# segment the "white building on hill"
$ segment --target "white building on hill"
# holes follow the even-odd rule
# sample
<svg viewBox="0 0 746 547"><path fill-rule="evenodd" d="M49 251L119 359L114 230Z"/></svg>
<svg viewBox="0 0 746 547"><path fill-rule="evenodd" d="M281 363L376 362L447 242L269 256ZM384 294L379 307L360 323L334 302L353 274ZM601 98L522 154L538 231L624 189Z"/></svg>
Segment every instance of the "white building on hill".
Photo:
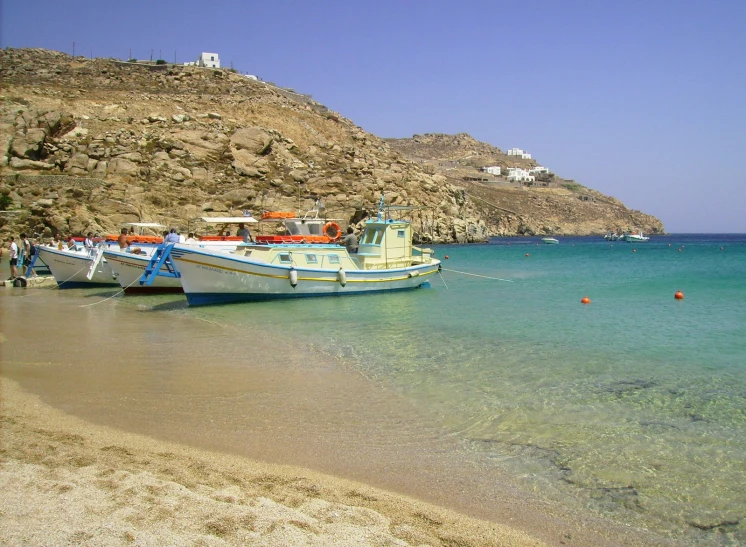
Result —
<svg viewBox="0 0 746 547"><path fill-rule="evenodd" d="M535 181L535 176L531 175L527 170L519 168L513 167L508 167L507 170L507 177L508 181L521 182L531 182Z"/></svg>
<svg viewBox="0 0 746 547"><path fill-rule="evenodd" d="M524 150L517 148L513 148L507 151L507 155L512 156L518 156L522 158L523 159L532 159L531 154L524 151Z"/></svg>
<svg viewBox="0 0 746 547"><path fill-rule="evenodd" d="M186 66L196 66L210 68L220 68L220 64L219 55L216 53L202 52L199 58L196 62L187 62L183 64Z"/></svg>
<svg viewBox="0 0 746 547"><path fill-rule="evenodd" d="M501 167L499 166L487 166L489 167L484 167L483 166L482 171L492 175L498 176L501 175Z"/></svg>
<svg viewBox="0 0 746 547"><path fill-rule="evenodd" d="M212 68L220 68L220 64L219 57L217 53L212 53L202 52L197 62L198 66Z"/></svg>
<svg viewBox="0 0 746 547"><path fill-rule="evenodd" d="M549 174L549 172L548 168L541 166L537 166L529 170L529 173L534 175L541 174Z"/></svg>

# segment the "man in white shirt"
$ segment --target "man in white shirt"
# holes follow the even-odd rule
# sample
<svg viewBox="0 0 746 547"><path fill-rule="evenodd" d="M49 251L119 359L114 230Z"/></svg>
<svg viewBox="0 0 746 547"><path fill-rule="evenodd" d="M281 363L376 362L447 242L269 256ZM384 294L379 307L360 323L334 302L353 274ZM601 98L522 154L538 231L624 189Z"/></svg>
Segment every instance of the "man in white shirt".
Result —
<svg viewBox="0 0 746 547"><path fill-rule="evenodd" d="M179 243L179 236L177 233L175 228L171 228L170 234L169 232L164 239L164 242L169 243Z"/></svg>
<svg viewBox="0 0 746 547"><path fill-rule="evenodd" d="M16 269L18 258L18 247L14 240L14 236L10 236L10 245L9 249L10 253L10 261L11 279L15 278L17 274Z"/></svg>

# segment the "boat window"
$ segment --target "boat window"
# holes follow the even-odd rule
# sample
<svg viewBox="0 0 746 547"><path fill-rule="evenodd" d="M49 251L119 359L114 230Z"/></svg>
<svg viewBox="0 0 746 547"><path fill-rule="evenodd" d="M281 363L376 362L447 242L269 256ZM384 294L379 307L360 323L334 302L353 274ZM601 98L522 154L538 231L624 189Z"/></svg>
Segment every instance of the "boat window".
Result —
<svg viewBox="0 0 746 547"><path fill-rule="evenodd" d="M362 243L367 244L372 244L376 243L376 238L380 243L380 234L382 234L382 229L378 228L367 228L363 235L363 239Z"/></svg>
<svg viewBox="0 0 746 547"><path fill-rule="evenodd" d="M290 235L299 235L302 233L301 232L296 222L294 222L286 221L286 226Z"/></svg>
<svg viewBox="0 0 746 547"><path fill-rule="evenodd" d="M383 229L379 229L381 230L376 230L376 235L375 239L374 244L379 245L380 245L383 237L384 231Z"/></svg>
<svg viewBox="0 0 746 547"><path fill-rule="evenodd" d="M340 262L340 260L339 255L335 254L330 254L328 257L330 265L331 264L339 264Z"/></svg>
<svg viewBox="0 0 746 547"><path fill-rule="evenodd" d="M292 263L292 259L290 253L282 253L278 254L279 262L284 264L288 264Z"/></svg>
<svg viewBox="0 0 746 547"><path fill-rule="evenodd" d="M397 233L397 237L400 238L404 238L405 236L405 230L398 230Z"/></svg>
<svg viewBox="0 0 746 547"><path fill-rule="evenodd" d="M321 225L319 224L308 224L307 227L308 227L308 231L310 235L321 235Z"/></svg>
<svg viewBox="0 0 746 547"><path fill-rule="evenodd" d="M311 264L315 264L318 263L318 259L316 254L306 254L306 259L307 263Z"/></svg>

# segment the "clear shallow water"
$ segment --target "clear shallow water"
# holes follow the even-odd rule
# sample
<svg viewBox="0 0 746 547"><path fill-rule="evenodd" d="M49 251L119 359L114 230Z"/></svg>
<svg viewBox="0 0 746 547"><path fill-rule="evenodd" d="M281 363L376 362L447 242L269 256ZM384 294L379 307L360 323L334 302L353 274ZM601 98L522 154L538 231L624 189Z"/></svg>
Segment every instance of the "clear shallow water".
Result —
<svg viewBox="0 0 746 547"><path fill-rule="evenodd" d="M220 322L238 323L267 331L279 339L309 341L438 416L443 427L492 462L524 478L524 486L610 515L637 513L652 526L676 535L690 533L728 544L746 540L746 236L676 235L655 237L646 243L606 242L599 238L561 238L561 245L537 245L538 238L494 240L488 245L442 246L436 250L446 269L431 289L348 299L317 299L190 309L191 313ZM507 282L456 273L449 269L513 281ZM685 294L683 301L673 299L677 289ZM582 306L580 299L587 295L593 302Z"/></svg>
<svg viewBox="0 0 746 547"><path fill-rule="evenodd" d="M222 344L244 344L234 336L243 327L262 333L277 346L318 348L336 358L328 362L360 373L401 395L439 422L422 427L437 427L484 462L518 478L519 486L576 508L653 529L689 544L746 545L746 235L657 236L645 244L609 243L599 238L561 238L560 245L541 245L538 238L494 240L488 245L438 246L436 255L445 259L443 277L432 279L432 289L349 298L319 298L186 309L182 296L125 297L114 301L198 318L235 328ZM684 301L674 300L676 290L684 291ZM593 302L588 306L579 302L586 294Z"/></svg>

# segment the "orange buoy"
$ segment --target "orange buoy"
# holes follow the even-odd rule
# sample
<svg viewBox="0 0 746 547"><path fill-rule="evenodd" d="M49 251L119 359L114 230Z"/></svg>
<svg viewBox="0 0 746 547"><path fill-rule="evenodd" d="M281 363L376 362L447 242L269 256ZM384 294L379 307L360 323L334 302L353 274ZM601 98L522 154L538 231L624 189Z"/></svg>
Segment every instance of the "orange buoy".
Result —
<svg viewBox="0 0 746 547"><path fill-rule="evenodd" d="M680 290L675 293L674 298L678 300L682 300L684 297L683 293Z"/></svg>
<svg viewBox="0 0 746 547"><path fill-rule="evenodd" d="M449 259L449 255L446 255L445 254L444 259L448 260L446 259Z"/></svg>
<svg viewBox="0 0 746 547"><path fill-rule="evenodd" d="M591 302L591 300L586 296L585 296L581 299L581 303L584 304L590 304Z"/></svg>
<svg viewBox="0 0 746 547"><path fill-rule="evenodd" d="M526 253L525 256L528 257L531 255L528 253Z"/></svg>

